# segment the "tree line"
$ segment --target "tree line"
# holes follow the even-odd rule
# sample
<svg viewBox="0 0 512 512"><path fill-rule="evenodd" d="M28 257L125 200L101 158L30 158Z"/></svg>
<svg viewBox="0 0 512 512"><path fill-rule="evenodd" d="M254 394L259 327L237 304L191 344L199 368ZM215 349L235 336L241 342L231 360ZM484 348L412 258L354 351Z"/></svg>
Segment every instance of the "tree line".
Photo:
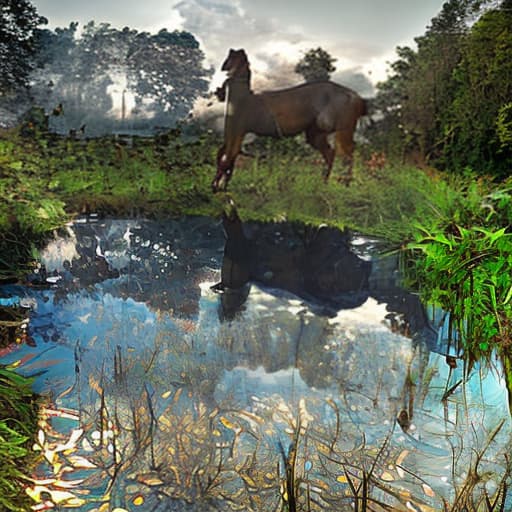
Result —
<svg viewBox="0 0 512 512"><path fill-rule="evenodd" d="M370 130L382 147L391 153L406 155L414 154L420 162L453 172L462 172L469 169L479 174L489 174L498 178L505 178L512 170L512 1L449 0L427 28L425 34L415 39L417 48L397 47L398 59L391 64L391 77L379 85L375 105L383 116Z"/></svg>
<svg viewBox="0 0 512 512"><path fill-rule="evenodd" d="M92 21L84 26L78 35L78 23L72 22L68 27L51 30L41 27L48 23L27 0L4 0L0 13L0 102L15 109L19 105L37 104L52 113L57 105L65 112L66 126L73 127L102 118L107 129L127 117L142 123L150 117L152 125L168 125L187 115L197 97L207 91L212 70L203 67L204 55L193 35L185 31L168 31L164 28L154 35L125 27L119 30L106 23L97 24ZM116 116L112 115L113 93L117 94L118 102ZM60 120L54 123L58 129Z"/></svg>

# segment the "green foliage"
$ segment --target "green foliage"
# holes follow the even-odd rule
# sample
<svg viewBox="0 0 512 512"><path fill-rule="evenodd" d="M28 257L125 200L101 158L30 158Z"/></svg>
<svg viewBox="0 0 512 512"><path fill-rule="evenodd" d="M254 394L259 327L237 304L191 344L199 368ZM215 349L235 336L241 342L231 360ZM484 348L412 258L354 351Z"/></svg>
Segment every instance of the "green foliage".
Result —
<svg viewBox="0 0 512 512"><path fill-rule="evenodd" d="M30 504L26 496L22 491L22 484L25 478L23 469L34 460L29 449L36 432L37 404L31 389L31 380L23 377L4 366L0 366L0 459L2 463L0 467L0 506L1 510L21 512L27 510Z"/></svg>
<svg viewBox="0 0 512 512"><path fill-rule="evenodd" d="M306 82L321 80L329 80L331 73L335 71L336 67L333 65L336 60L327 52L320 47L308 50L295 67L295 72L303 76Z"/></svg>
<svg viewBox="0 0 512 512"><path fill-rule="evenodd" d="M501 9L486 12L473 27L465 41L462 57L460 62L453 71L453 77L455 90L442 127L446 136L443 146L445 163L452 167L468 165L497 175L505 176L509 174L512 164L512 148L503 144L500 135L506 137L506 106L512 96L512 11Z"/></svg>
<svg viewBox="0 0 512 512"><path fill-rule="evenodd" d="M34 32L39 25L47 23L46 19L38 15L35 7L28 0L2 0L0 7L0 96L5 93L11 92L18 87L27 85L29 73L33 65L32 56L34 52L33 42Z"/></svg>
<svg viewBox="0 0 512 512"><path fill-rule="evenodd" d="M469 370L476 360L490 360L493 354L497 354L504 362L512 357L512 237L509 226L512 210L512 186L508 185L493 190L481 183L473 181L460 193L449 194L451 200L443 204L439 202L436 216L418 226L416 240L408 245L413 265L408 272L425 299L449 311L453 333L457 332L456 340L459 351L463 353ZM509 396L512 404L512 374L508 369Z"/></svg>
<svg viewBox="0 0 512 512"><path fill-rule="evenodd" d="M512 150L512 101L502 106L499 111L498 114L496 130L500 145L500 151L503 150L508 151Z"/></svg>
<svg viewBox="0 0 512 512"><path fill-rule="evenodd" d="M399 59L391 65L393 75L381 85L374 105L385 117L370 128L369 136L381 134L382 143L389 145L392 140L391 148L383 147L386 151L400 149L403 155L413 155L416 161L433 164L456 173L469 166L480 174L491 174L500 178L508 175L512 164L512 149L502 141L507 138L507 104L512 96L512 12L505 1L493 4L488 1L468 0L450 0L444 4L440 13L432 21L425 34L416 38L417 50L406 47L397 49ZM494 8L484 10L486 4L492 4Z"/></svg>
<svg viewBox="0 0 512 512"><path fill-rule="evenodd" d="M125 140L111 137L81 141L40 134L34 139L21 139L15 134L0 139L0 162L4 161L4 170L0 178L0 191L5 199L0 206L0 269L5 274L28 259L48 234L66 221L68 214L91 211L120 215L169 215L194 214L219 215L224 207L225 194L211 194L210 184L215 172L214 161L221 141L215 134L192 132L188 126L154 138L130 138ZM385 236L395 245L412 236L412 221L422 215L440 185L418 170L388 166L378 170L370 170L359 160L356 164L354 181L349 188L341 183L345 171L337 159L329 184L324 183L322 176L324 164L319 155L299 138L260 138L246 148L254 157L240 156L230 186L230 193L246 219L286 219L316 224L325 222Z"/></svg>

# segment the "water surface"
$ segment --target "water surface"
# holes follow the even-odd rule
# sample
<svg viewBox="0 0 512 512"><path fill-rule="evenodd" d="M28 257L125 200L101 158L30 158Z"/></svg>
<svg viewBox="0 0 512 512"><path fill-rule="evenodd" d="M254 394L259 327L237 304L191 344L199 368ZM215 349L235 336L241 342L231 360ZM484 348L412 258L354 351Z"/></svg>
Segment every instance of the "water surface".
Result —
<svg viewBox="0 0 512 512"><path fill-rule="evenodd" d="M221 223L207 218L190 218L159 223L145 220L101 220L88 218L69 226L68 236L53 241L43 253L43 268L30 287L5 287L1 292L31 307L30 333L37 346L24 346L2 357L2 363L20 362L19 372L35 376L34 389L48 397L35 447L46 455L29 490L36 506L55 504L84 511L129 510L165 511L180 510L279 510L284 499L298 510L353 510L354 499L362 497L363 482L369 482L369 495L376 511L384 502L398 510L440 510L463 486L480 452L486 451L477 469L483 477L473 492L497 492L504 471L510 428L505 387L498 370L476 368L467 382L445 393L462 379L462 364L453 369L446 363L441 313L427 325L415 298L398 288L395 261L377 256L378 242L362 237L351 239L351 250L372 265L366 288L332 300L294 293L264 282L251 281L234 292L236 311L226 315L232 289L219 293L210 287L221 280L225 242ZM277 225L275 244L290 243Z"/></svg>

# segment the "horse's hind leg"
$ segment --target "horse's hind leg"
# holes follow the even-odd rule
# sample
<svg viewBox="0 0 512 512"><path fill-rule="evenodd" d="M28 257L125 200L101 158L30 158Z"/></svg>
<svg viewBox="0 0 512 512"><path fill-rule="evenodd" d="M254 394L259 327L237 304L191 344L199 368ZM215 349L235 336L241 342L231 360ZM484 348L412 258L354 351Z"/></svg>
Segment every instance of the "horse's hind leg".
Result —
<svg viewBox="0 0 512 512"><path fill-rule="evenodd" d="M336 131L336 153L342 156L343 162L347 165L348 169L347 175L345 179L346 184L348 185L352 179L353 154L355 145L353 139L353 131Z"/></svg>
<svg viewBox="0 0 512 512"><path fill-rule="evenodd" d="M322 155L325 161L327 167L324 176L325 181L327 181L329 177L332 167L334 159L335 153L334 149L330 145L327 138L327 133L319 130L313 126L306 131L306 140L311 146L319 151Z"/></svg>

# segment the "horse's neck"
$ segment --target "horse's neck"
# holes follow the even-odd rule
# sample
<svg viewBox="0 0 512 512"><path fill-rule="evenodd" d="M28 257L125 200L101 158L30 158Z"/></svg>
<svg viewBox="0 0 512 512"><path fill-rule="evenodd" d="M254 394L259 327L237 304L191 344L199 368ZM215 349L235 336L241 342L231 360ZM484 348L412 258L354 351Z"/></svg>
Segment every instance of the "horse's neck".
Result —
<svg viewBox="0 0 512 512"><path fill-rule="evenodd" d="M252 94L250 87L250 77L236 77L228 79L226 85L228 90L228 94L227 101L235 102L240 99L243 99Z"/></svg>

